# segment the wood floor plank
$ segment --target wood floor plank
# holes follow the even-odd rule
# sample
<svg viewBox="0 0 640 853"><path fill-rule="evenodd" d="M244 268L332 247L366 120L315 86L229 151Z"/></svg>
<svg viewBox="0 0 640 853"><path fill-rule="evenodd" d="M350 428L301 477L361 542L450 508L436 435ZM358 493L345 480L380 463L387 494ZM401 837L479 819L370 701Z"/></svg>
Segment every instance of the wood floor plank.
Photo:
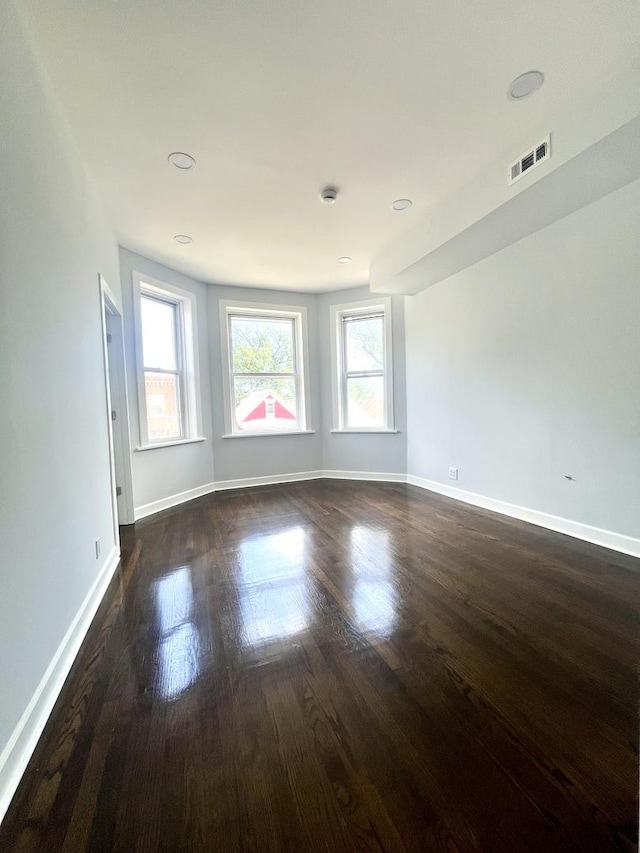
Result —
<svg viewBox="0 0 640 853"><path fill-rule="evenodd" d="M0 831L1 853L124 853L340 851L486 853L603 853L637 850L638 606L640 602L640 564L635 559L404 485L322 480L206 496L123 529L121 566L104 599Z"/></svg>

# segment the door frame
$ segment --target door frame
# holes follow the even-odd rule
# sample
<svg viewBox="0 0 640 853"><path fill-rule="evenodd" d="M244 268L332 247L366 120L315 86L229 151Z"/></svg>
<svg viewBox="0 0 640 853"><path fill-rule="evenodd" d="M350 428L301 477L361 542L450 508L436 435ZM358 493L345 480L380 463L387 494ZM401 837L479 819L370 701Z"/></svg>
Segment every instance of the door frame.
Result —
<svg viewBox="0 0 640 853"><path fill-rule="evenodd" d="M126 382L126 367L124 349L123 315L120 301L116 295L109 287L103 275L99 274L100 311L102 334L106 410L108 433L112 510L114 529L114 542L119 547L119 525L134 524L134 511L128 405ZM116 470L114 444L114 426L118 430L117 439L121 445L123 458L122 483L116 484ZM107 313L114 318L117 332L108 344L106 318ZM122 488L122 504L124 511L119 513L116 489L117 484ZM116 399L111 399L111 378L113 378ZM119 415L114 423L111 414L114 408ZM110 360L113 376L110 376Z"/></svg>

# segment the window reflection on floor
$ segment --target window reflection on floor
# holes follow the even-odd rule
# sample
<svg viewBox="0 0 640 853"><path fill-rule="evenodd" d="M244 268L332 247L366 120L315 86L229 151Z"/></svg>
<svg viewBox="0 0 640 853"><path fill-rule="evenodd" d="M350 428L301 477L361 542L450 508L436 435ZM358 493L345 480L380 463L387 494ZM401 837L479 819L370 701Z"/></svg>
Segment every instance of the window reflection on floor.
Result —
<svg viewBox="0 0 640 853"><path fill-rule="evenodd" d="M393 580L393 568L389 532L372 526L355 525L350 534L351 556L353 575L352 603L357 627L364 632L372 632L387 637L395 626L397 615L397 594Z"/></svg>
<svg viewBox="0 0 640 853"><path fill-rule="evenodd" d="M238 590L243 628L243 644L252 647L259 647L273 641L290 637L304 630L308 623L308 595L305 565L305 530L301 527L294 527L279 533L256 536L242 543L238 580Z"/></svg>
<svg viewBox="0 0 640 853"><path fill-rule="evenodd" d="M159 635L154 683L154 690L163 700L172 701L182 695L196 680L199 674L200 658L200 637L193 620L194 614L193 588L189 567L183 566L158 579L152 587L156 619L156 629Z"/></svg>

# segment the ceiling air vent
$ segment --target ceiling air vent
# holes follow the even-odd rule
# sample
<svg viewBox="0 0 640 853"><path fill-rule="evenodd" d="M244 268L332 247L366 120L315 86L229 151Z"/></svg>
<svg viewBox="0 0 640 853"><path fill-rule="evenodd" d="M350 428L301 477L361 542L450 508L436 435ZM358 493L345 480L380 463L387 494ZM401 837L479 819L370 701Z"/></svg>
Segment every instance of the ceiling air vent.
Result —
<svg viewBox="0 0 640 853"><path fill-rule="evenodd" d="M508 174L509 184L512 184L551 156L550 143L550 136L548 136L510 165Z"/></svg>

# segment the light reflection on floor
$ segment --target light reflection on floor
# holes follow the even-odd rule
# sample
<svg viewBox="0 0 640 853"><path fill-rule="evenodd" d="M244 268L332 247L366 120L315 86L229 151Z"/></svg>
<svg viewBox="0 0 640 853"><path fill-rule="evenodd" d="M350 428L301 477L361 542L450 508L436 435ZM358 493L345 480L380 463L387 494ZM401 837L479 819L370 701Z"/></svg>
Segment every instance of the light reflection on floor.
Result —
<svg viewBox="0 0 640 853"><path fill-rule="evenodd" d="M246 648L263 651L276 642L293 638L310 627L313 580L307 573L306 549L308 531L301 526L295 526L275 533L259 534L240 543L235 580L241 627L241 643ZM155 581L152 587L156 627L159 637L153 677L155 692L164 700L173 701L182 695L199 678L201 665L201 639L194 620L194 601L191 571L188 566L180 566ZM350 532L350 571L345 592L350 597L355 627L361 632L386 637L393 631L397 621L398 596L393 580L391 549L388 531L369 525L356 525Z"/></svg>
<svg viewBox="0 0 640 853"><path fill-rule="evenodd" d="M351 559L353 574L352 604L357 627L364 632L370 632L387 637L394 629L397 619L398 596L393 581L392 565L389 532L383 529L365 525L355 525L350 533Z"/></svg>
<svg viewBox="0 0 640 853"><path fill-rule="evenodd" d="M238 591L243 629L243 644L252 648L258 648L274 641L289 638L305 630L308 624L308 595L305 558L305 544L306 530L298 526L275 534L259 535L242 543L238 579Z"/></svg>
<svg viewBox="0 0 640 853"><path fill-rule="evenodd" d="M161 698L167 701L173 701L183 694L198 678L200 665L200 639L198 631L193 620L194 612L193 589L189 566L182 566L155 581L152 587L152 593L156 617L156 628L159 633L159 639L154 677L154 689Z"/></svg>

